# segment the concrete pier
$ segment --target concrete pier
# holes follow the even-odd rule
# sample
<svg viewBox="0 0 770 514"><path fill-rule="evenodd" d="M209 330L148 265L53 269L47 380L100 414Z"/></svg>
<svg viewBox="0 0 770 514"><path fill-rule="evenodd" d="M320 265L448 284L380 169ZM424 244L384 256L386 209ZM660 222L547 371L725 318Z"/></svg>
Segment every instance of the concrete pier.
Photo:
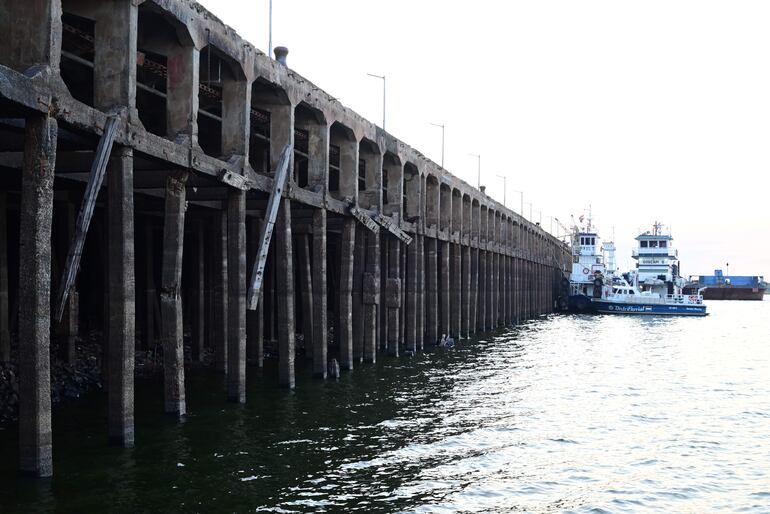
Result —
<svg viewBox="0 0 770 514"><path fill-rule="evenodd" d="M246 376L262 366L276 368L280 387L296 387L295 355L304 350L311 375L324 380L330 370L351 371L384 356L414 355L449 334L457 340L550 312L563 270L571 268L570 250L561 242L346 107L307 80L254 47L191 0L83 2L0 0L2 32L11 36L0 40L0 361L19 359L20 469L42 476L52 475L50 343L53 199L73 220L99 157L97 149L108 123L117 124L100 202L93 202L94 230L79 265L79 278L68 299L65 360L74 365L77 332L104 328L108 439L124 448L134 445L134 346L163 358L164 410L177 417L186 414L185 367L207 364L224 375L222 398L246 403ZM247 312L247 284L262 241L256 241L266 220L281 153L289 145L288 181L282 186L257 308ZM18 304L18 334L13 333L13 304Z"/></svg>

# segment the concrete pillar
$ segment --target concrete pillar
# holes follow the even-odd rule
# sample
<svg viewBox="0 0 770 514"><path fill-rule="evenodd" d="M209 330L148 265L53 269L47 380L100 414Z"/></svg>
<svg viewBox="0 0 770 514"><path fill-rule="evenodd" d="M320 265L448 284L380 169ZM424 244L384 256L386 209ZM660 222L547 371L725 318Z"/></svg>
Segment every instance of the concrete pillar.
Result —
<svg viewBox="0 0 770 514"><path fill-rule="evenodd" d="M313 358L313 347L314 343L313 334L313 290L309 236L303 234L298 237L298 268L300 292L299 291L302 313L302 331L304 342L305 356L312 360Z"/></svg>
<svg viewBox="0 0 770 514"><path fill-rule="evenodd" d="M472 264L471 259L471 250L470 246L459 246L462 253L462 267L461 280L462 296L461 319L461 336L465 338L470 337L471 329L470 319L471 297L471 285L472 273L471 268Z"/></svg>
<svg viewBox="0 0 770 514"><path fill-rule="evenodd" d="M42 477L52 476L52 451L50 377L50 303L51 237L54 172L57 143L57 121L48 115L36 115L27 118L25 132L24 163L22 173L20 236L19 308L19 350L19 437L21 470Z"/></svg>
<svg viewBox="0 0 770 514"><path fill-rule="evenodd" d="M184 138L190 138L192 144L197 144L198 138L198 128L197 119L199 107L198 89L199 85L200 54L199 50L192 46L183 46L173 45L170 49L167 59L167 83L166 96L167 118L167 134L170 139L182 142Z"/></svg>
<svg viewBox="0 0 770 514"><path fill-rule="evenodd" d="M212 332L214 336L212 343L214 351L214 370L223 373L227 373L227 354L229 298L228 289L228 267L227 248L228 232L227 211L223 209L215 213L214 226L214 255L212 268L213 272L213 292L214 326Z"/></svg>
<svg viewBox="0 0 770 514"><path fill-rule="evenodd" d="M493 330L495 327L494 304L495 281L494 277L495 269L494 259L495 255L493 249L487 249L487 265L486 288L486 304L485 308L486 314L486 325L488 330ZM488 248L493 248L493 244L488 244Z"/></svg>
<svg viewBox="0 0 770 514"><path fill-rule="evenodd" d="M416 343L417 349L422 350L424 345L425 327L425 314L426 310L425 305L425 292L426 288L425 281L425 264L424 235L417 235L413 244L417 244L417 255L416 259L417 281L416 316Z"/></svg>
<svg viewBox="0 0 770 514"><path fill-rule="evenodd" d="M387 324L388 328L387 337L387 347L389 355L398 357L399 353L401 290L400 265L401 258L400 253L400 242L395 236L385 235L384 240L388 248L388 263L387 278L385 296L385 307L387 310Z"/></svg>
<svg viewBox="0 0 770 514"><path fill-rule="evenodd" d="M312 283L313 289L312 293L313 303L313 336L312 340L313 350L313 374L317 377L326 378L327 370L328 337L327 316L327 300L328 296L327 283L327 213L325 209L315 209L313 213L313 242ZM325 147L328 149L328 142Z"/></svg>
<svg viewBox="0 0 770 514"><path fill-rule="evenodd" d="M381 270L379 282L381 292L387 296L387 285L389 265L388 239L389 235L384 232L380 236L381 241L380 250L380 270ZM377 346L381 352L387 351L388 331L387 312L388 310L386 297L382 304L378 306L378 330L377 334L378 342Z"/></svg>
<svg viewBox="0 0 770 514"><path fill-rule="evenodd" d="M227 251L228 275L228 328L227 351L227 397L230 402L245 403L246 397L246 237L245 222L246 200L245 191L233 188L228 188L228 228Z"/></svg>
<svg viewBox="0 0 770 514"><path fill-rule="evenodd" d="M411 244L406 247L407 259L406 269L404 271L406 276L405 289L406 296L405 301L405 333L404 338L405 348L412 352L416 352L418 347L417 338L417 319L419 315L418 302L419 275L418 262L421 257L419 251L418 236L415 236Z"/></svg>
<svg viewBox="0 0 770 514"><path fill-rule="evenodd" d="M439 338L444 334L450 335L451 298L450 281L451 266L450 255L450 243L447 241L440 241L441 250L439 266L440 286L440 294L439 298L440 304L440 315Z"/></svg>
<svg viewBox="0 0 770 514"><path fill-rule="evenodd" d="M133 149L116 146L113 150L108 169L108 219L109 309L108 364L109 368L108 409L109 440L114 444L128 448L134 446L134 383L135 341L135 291L134 236L133 167Z"/></svg>
<svg viewBox="0 0 770 514"><path fill-rule="evenodd" d="M450 244L450 264L451 268L450 285L451 302L450 311L450 334L458 340L462 337L461 331L462 291L462 259L461 246L458 244Z"/></svg>
<svg viewBox="0 0 770 514"><path fill-rule="evenodd" d="M184 371L183 321L181 299L181 282L186 201L186 183L189 172L179 171L169 175L166 187L165 214L163 240L163 254L161 292L161 317L164 360L165 413L180 416L186 415Z"/></svg>
<svg viewBox="0 0 770 514"><path fill-rule="evenodd" d="M438 239L431 237L425 238L425 248L427 261L426 288L426 297L425 301L426 317L427 326L425 331L428 345L432 346L436 344L440 337L439 331L438 290L438 266L437 251Z"/></svg>
<svg viewBox="0 0 770 514"><path fill-rule="evenodd" d="M246 343L247 363L253 366L263 367L264 316L264 292L267 287L263 278L263 286L260 292L256 310L246 310ZM260 219L256 217L252 217L247 220L247 273L248 271L248 266L253 263L258 251L259 237L262 223Z"/></svg>
<svg viewBox="0 0 770 514"><path fill-rule="evenodd" d="M195 236L194 240L195 248L195 252L192 277L194 286L193 288L192 323L192 338L191 347L193 360L201 363L205 350L204 346L205 340L205 246L205 230L202 222L195 223Z"/></svg>
<svg viewBox="0 0 770 514"><path fill-rule="evenodd" d="M364 326L362 286L366 255L366 233L363 228L356 223L355 226L355 246L353 260L352 308L353 359L357 363L363 362L364 346Z"/></svg>
<svg viewBox="0 0 770 514"><path fill-rule="evenodd" d="M8 270L8 250L7 227L7 201L5 192L1 190L0 195L0 362L6 362L10 360L9 289Z"/></svg>
<svg viewBox="0 0 770 514"><path fill-rule="evenodd" d="M478 320L477 316L478 310L478 297L479 289L478 285L479 269L479 249L476 247L472 248L469 248L470 256L470 268L469 272L470 276L469 311L469 333L476 333L478 330Z"/></svg>
<svg viewBox="0 0 770 514"><path fill-rule="evenodd" d="M477 278L478 282L477 309L477 328L479 332L484 332L487 330L486 307L487 275L487 253L485 249L480 248L478 253L479 255L479 269Z"/></svg>
<svg viewBox="0 0 770 514"><path fill-rule="evenodd" d="M353 295L354 265L356 242L356 220L349 218L344 219L341 237L340 252L339 297L338 313L337 336L339 342L340 368L348 370L352 370L354 366L353 335Z"/></svg>
<svg viewBox="0 0 770 514"><path fill-rule="evenodd" d="M372 363L376 362L377 342L377 328L380 282L380 234L369 232L367 236L366 259L366 266L363 275L362 298L364 318L363 334L364 338L364 346L363 357L365 362Z"/></svg>
<svg viewBox="0 0 770 514"><path fill-rule="evenodd" d="M277 319L279 370L279 385L293 389L295 385L295 319L294 278L291 221L291 204L289 199L284 198L281 202L276 223L276 251L280 256L275 259L276 264L277 300Z"/></svg>
<svg viewBox="0 0 770 514"><path fill-rule="evenodd" d="M508 281L507 258L506 252L508 247L504 247L499 259L500 263L500 279L501 283L500 304L500 324L504 327L508 326L508 318L507 314L508 302Z"/></svg>
<svg viewBox="0 0 770 514"><path fill-rule="evenodd" d="M148 349L153 348L155 340L155 327L157 299L157 292L155 280L155 251L153 227L153 219L149 217L144 220L146 245L145 248L145 290L146 294L145 301L145 344Z"/></svg>

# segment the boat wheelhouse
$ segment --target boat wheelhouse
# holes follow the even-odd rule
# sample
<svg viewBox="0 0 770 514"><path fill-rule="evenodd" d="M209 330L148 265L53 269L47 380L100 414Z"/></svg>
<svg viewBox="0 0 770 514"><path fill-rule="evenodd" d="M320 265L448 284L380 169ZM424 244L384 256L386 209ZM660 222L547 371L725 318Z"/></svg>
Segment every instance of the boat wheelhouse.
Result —
<svg viewBox="0 0 770 514"><path fill-rule="evenodd" d="M660 222L654 222L652 231L645 232L636 237L637 247L631 255L637 262L637 269L634 274L639 290L643 292L648 291L664 295L672 295L680 291L685 282L679 275L678 251L674 247L673 238L670 234L664 233L663 226Z"/></svg>

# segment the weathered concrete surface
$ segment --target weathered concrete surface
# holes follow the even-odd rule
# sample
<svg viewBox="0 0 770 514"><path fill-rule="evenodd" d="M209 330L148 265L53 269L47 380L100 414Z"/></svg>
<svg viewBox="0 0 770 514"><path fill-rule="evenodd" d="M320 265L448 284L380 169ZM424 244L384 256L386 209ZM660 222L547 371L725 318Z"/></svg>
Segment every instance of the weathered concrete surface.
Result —
<svg viewBox="0 0 770 514"><path fill-rule="evenodd" d="M181 282L186 204L186 184L189 174L185 171L179 171L169 176L167 181L163 238L163 255L161 289L160 297L163 349L165 413L182 417L186 414L186 407L184 377L184 337L181 298Z"/></svg>
<svg viewBox="0 0 770 514"><path fill-rule="evenodd" d="M227 397L230 402L245 403L246 399L246 234L245 219L246 205L245 192L231 188L228 192L228 237L227 241L228 297L227 384Z"/></svg>
<svg viewBox="0 0 770 514"><path fill-rule="evenodd" d="M108 392L108 414L109 436L111 443L128 448L134 446L134 399L135 319L134 218L133 152L130 148L120 147L114 149L107 173L109 197L108 201L109 275L109 310L110 314L108 338L109 381Z"/></svg>
<svg viewBox="0 0 770 514"><path fill-rule="evenodd" d="M51 234L54 172L57 144L57 120L49 115L34 115L26 119L21 205L20 246L19 338L24 343L19 346L19 424L20 470L42 477L53 475L52 451L50 380L50 336Z"/></svg>

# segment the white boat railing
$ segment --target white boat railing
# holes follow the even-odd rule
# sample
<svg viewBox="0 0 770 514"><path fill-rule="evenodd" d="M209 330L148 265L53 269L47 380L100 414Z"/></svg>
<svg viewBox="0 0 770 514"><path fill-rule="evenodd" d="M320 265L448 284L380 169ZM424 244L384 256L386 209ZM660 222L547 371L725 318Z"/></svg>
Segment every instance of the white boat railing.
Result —
<svg viewBox="0 0 770 514"><path fill-rule="evenodd" d="M647 294L627 294L611 293L604 298L627 302L662 305L668 304L695 305L699 305L703 303L703 296L701 295L668 294L664 297Z"/></svg>

